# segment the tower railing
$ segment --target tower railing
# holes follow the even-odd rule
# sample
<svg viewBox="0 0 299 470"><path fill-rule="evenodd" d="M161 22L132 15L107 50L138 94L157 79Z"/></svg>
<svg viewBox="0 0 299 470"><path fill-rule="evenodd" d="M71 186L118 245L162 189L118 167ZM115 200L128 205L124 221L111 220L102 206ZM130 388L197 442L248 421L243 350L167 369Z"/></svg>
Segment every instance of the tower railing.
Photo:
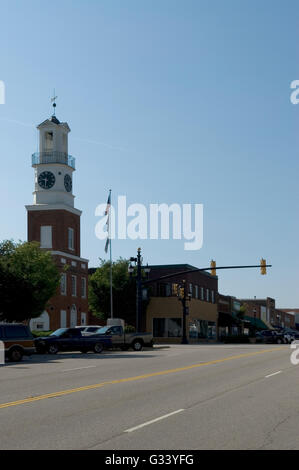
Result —
<svg viewBox="0 0 299 470"><path fill-rule="evenodd" d="M55 164L55 163L68 165L69 166L74 169L75 169L75 158L72 156L67 154L67 153L56 151L46 151L42 152L37 152L33 154L32 155L32 166L34 166L40 164Z"/></svg>

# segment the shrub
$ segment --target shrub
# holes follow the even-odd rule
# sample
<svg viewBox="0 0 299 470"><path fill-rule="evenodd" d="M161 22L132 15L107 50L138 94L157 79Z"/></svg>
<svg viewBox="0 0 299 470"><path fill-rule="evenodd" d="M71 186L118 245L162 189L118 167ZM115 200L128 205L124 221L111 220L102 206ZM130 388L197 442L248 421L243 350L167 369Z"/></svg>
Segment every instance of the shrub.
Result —
<svg viewBox="0 0 299 470"><path fill-rule="evenodd" d="M35 337L39 337L48 336L52 333L54 332L52 330L46 331L40 331L34 330L33 329L32 334Z"/></svg>

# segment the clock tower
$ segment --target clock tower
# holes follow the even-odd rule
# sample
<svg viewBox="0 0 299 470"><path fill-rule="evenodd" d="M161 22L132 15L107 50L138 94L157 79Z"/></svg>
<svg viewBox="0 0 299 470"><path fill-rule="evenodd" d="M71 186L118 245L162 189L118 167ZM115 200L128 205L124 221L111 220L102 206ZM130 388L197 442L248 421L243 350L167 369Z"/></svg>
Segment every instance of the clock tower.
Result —
<svg viewBox="0 0 299 470"><path fill-rule="evenodd" d="M36 241L40 243L41 248L50 251L61 273L61 284L55 296L51 299L46 309L39 318L31 320L31 329L52 330L59 328L86 324L88 315L88 259L81 258L80 245L80 223L81 211L74 207L73 182L73 173L75 169L75 159L68 154L68 136L70 129L66 122L60 122L54 114L37 126L39 133L39 152L32 155L32 166L34 170L34 181L33 204L26 206L28 218L28 241Z"/></svg>

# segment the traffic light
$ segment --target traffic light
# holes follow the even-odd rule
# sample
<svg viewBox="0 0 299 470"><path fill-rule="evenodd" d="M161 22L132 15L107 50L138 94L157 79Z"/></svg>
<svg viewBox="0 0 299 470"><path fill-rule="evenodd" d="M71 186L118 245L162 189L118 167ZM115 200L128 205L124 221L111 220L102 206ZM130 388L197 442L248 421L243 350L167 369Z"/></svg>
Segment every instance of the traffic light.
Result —
<svg viewBox="0 0 299 470"><path fill-rule="evenodd" d="M266 260L262 258L260 261L260 264L261 268L260 266L261 271L261 275L265 275L267 274L266 267Z"/></svg>
<svg viewBox="0 0 299 470"><path fill-rule="evenodd" d="M211 275L216 276L216 262L215 260L211 260L210 264L211 270Z"/></svg>
<svg viewBox="0 0 299 470"><path fill-rule="evenodd" d="M172 295L177 296L178 296L179 292L178 291L178 285L179 284L175 283L173 284L172 285Z"/></svg>
<svg viewBox="0 0 299 470"><path fill-rule="evenodd" d="M182 300L184 298L185 294L185 286L180 286L179 291L179 296Z"/></svg>

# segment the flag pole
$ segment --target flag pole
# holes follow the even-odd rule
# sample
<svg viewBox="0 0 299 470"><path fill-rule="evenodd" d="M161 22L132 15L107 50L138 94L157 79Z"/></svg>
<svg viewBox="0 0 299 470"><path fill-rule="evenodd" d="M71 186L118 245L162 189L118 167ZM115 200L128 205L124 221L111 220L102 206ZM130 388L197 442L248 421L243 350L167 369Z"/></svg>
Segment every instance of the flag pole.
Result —
<svg viewBox="0 0 299 470"><path fill-rule="evenodd" d="M110 317L113 318L113 298L112 279L112 252L111 233L111 219L110 217L109 230L110 248ZM109 190L110 202L110 209L109 207L110 212L109 217L111 214L111 189Z"/></svg>

